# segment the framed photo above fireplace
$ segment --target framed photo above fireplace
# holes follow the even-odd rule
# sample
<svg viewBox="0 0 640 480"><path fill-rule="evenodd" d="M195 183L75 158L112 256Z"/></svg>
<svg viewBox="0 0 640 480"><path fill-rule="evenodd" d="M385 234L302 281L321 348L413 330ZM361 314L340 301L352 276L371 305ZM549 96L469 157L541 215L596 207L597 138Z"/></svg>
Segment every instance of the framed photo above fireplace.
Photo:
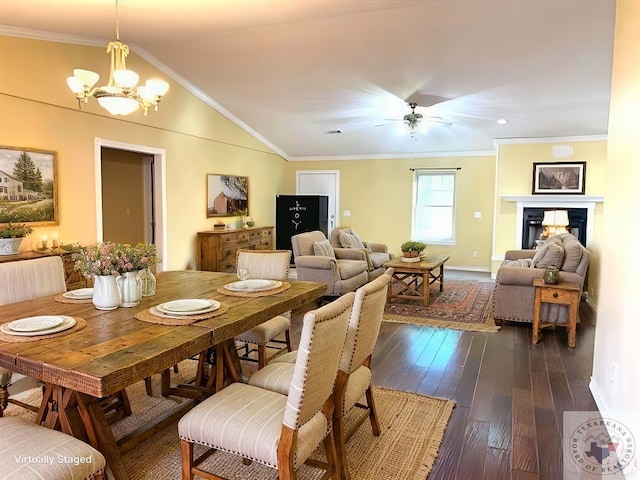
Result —
<svg viewBox="0 0 640 480"><path fill-rule="evenodd" d="M585 195L586 162L548 162L544 163L533 163L533 183L532 194L580 194Z"/></svg>

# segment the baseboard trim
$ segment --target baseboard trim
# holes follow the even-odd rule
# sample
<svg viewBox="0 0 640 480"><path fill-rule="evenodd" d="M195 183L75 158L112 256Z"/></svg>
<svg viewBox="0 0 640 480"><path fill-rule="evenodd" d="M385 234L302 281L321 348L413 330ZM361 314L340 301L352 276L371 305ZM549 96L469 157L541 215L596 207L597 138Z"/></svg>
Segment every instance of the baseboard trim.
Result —
<svg viewBox="0 0 640 480"><path fill-rule="evenodd" d="M600 390L596 381L592 375L589 384L589 389L591 392L595 402L602 417L611 417L611 413L609 408L600 392Z"/></svg>

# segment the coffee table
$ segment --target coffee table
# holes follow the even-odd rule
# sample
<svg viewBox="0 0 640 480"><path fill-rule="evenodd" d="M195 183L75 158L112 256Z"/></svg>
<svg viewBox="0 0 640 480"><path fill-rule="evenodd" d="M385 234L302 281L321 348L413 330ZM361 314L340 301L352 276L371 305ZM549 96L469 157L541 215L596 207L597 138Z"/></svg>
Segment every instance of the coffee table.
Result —
<svg viewBox="0 0 640 480"><path fill-rule="evenodd" d="M383 265L386 268L394 268L394 272L391 284L389 286L387 296L387 303L391 302L393 298L400 298L413 300L422 298L425 307L429 305L429 285L437 281L441 292L443 291L444 283L444 264L450 257L447 255L428 255L415 262L407 262L402 260L403 257L393 259ZM401 283L399 291L394 292L398 283Z"/></svg>

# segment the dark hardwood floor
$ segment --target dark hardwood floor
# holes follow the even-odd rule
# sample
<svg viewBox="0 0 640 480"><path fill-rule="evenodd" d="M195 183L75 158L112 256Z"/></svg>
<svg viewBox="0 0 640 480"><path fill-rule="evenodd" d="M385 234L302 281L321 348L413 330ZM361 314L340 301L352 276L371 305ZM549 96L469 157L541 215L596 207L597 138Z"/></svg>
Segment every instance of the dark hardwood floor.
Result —
<svg viewBox="0 0 640 480"><path fill-rule="evenodd" d="M562 432L563 412L573 410L597 411L597 407L588 388L592 365L595 317L591 309L582 302L575 349L567 347L567 329L544 330L542 338L536 346L531 343L531 325L506 322L498 333L471 332L383 322L373 359L372 370L374 385L456 400L456 404L429 480L481 480L562 480ZM293 345L298 343L301 316L295 314L292 330Z"/></svg>

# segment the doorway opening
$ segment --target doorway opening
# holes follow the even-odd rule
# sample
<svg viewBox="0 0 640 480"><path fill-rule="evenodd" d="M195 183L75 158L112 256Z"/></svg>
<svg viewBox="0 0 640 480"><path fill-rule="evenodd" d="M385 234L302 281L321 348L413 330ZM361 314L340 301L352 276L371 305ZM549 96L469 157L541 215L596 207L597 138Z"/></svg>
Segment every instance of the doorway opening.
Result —
<svg viewBox="0 0 640 480"><path fill-rule="evenodd" d="M165 181L165 150L152 147L129 144L96 138L95 150L96 194L96 214L97 240L132 244L141 243L154 243L157 248L160 262L155 270L163 271L166 260L166 204Z"/></svg>

